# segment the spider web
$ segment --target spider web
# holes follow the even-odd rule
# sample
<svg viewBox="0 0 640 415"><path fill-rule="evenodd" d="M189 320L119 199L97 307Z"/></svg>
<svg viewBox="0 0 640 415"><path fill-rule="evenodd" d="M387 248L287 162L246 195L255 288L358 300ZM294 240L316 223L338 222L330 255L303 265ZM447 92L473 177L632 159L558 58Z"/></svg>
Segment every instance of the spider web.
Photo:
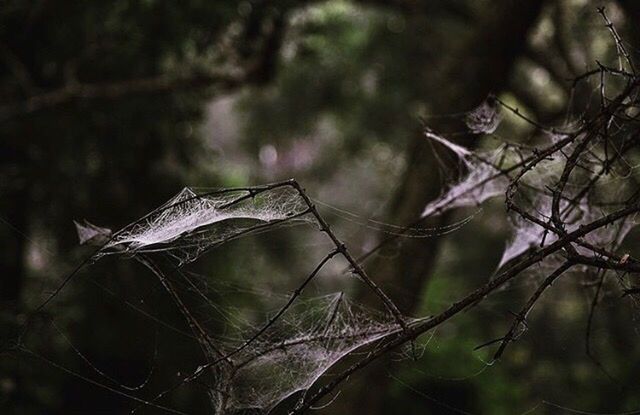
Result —
<svg viewBox="0 0 640 415"><path fill-rule="evenodd" d="M398 315L385 296L362 272L354 272L375 291L387 306L386 312L375 311L355 304L342 293L305 297L301 293L325 265L341 254L355 271L358 267L315 209L309 197L293 182L254 187L200 192L187 187L165 204L117 232L85 222L76 222L80 243L100 245L93 259L116 255L134 258L149 268L159 280L185 318L202 349L206 362L181 379L176 386L163 390L144 405L153 405L178 387L197 381L205 385L215 413L234 413L241 411L269 412L280 403L297 394L302 394L299 408L308 408L303 395L337 362L359 349L403 333L406 324L416 322ZM518 204L523 210L510 213L513 236L506 246L498 268L520 259L532 248L551 245L565 233L578 231L582 224L594 222L621 207L635 190L624 184L614 187L622 177L614 169L609 171L607 150L609 129L608 125L603 135L594 139L586 134L577 134L565 143L566 135L550 135L551 141L542 152L552 149L542 158L538 149L506 144L497 150L468 150L429 130L425 136L452 151L458 159L461 174L439 197L425 206L421 218L437 215L454 208L477 205L504 193L508 203ZM284 225L315 224L330 237L335 247L277 308L257 319L247 319L234 315L235 308L217 306L227 325L222 333L211 329L184 301L176 282L210 301L198 285L172 277L157 264L155 256L170 257L177 262L176 271L196 260L212 248L238 238ZM614 251L636 223L634 215L581 236L571 248L585 256L597 251L587 244ZM501 121L496 97L465 114L464 120L470 132L477 134L493 134ZM514 322L513 329L500 340L502 347L518 338L525 329L524 319L545 288L553 283L541 283ZM567 263L560 254L552 252L539 260L537 274ZM452 312L419 322L445 321L465 307L452 304ZM402 236L394 226L370 221L378 229ZM423 233L410 229L409 236L427 236L432 232ZM412 337L398 337L407 343ZM473 293L466 300L471 305ZM627 133L618 129L619 136Z"/></svg>
<svg viewBox="0 0 640 415"><path fill-rule="evenodd" d="M309 221L308 217L303 216L307 208L296 192L287 186L256 194L253 190L222 190L199 194L193 189L186 187L162 206L131 225L116 233L97 255L122 254L130 255L143 253L164 252L176 258L180 264L195 261L202 253L218 244L229 241L237 237L262 230L286 222L290 225ZM83 233L79 230L80 240L83 241Z"/></svg>
<svg viewBox="0 0 640 415"><path fill-rule="evenodd" d="M223 413L243 409L257 409L268 412L277 404L295 393L307 390L334 364L353 351L383 338L399 330L392 316L379 313L355 304L347 299L341 292L300 301L251 345L234 357L239 362L235 368L230 369L224 391L212 396ZM239 339L234 343L228 345L230 349L237 349L247 339Z"/></svg>
<svg viewBox="0 0 640 415"><path fill-rule="evenodd" d="M164 204L138 220L116 232L86 222L75 222L81 244L100 245L93 257L95 261L107 256L121 256L136 259L152 271L169 293L187 321L205 356L206 362L187 375L174 387L158 392L152 403L160 401L176 388L196 381L206 382L212 407L216 413L235 413L248 410L266 413L288 398L309 389L336 363L354 351L401 331L396 315L356 305L342 292L309 297L301 295L305 286L340 252L338 248L326 255L293 294L281 296L263 292L253 298L279 298L277 310L256 317L256 311L245 312L235 304L214 303L208 294L224 295L228 291L205 276L188 273L183 268L214 247L244 236L272 230L278 227L305 224L322 225L313 214L313 204L288 182L271 185L199 192L191 188L185 188ZM204 306L195 307L185 302L185 292L196 293ZM166 267L168 257L174 265Z"/></svg>

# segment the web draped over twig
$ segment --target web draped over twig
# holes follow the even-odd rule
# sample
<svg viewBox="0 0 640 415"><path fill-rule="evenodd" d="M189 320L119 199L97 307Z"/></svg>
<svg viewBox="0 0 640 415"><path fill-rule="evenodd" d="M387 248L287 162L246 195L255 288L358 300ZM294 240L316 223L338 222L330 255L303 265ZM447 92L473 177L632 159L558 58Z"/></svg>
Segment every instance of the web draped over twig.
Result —
<svg viewBox="0 0 640 415"><path fill-rule="evenodd" d="M332 366L349 353L399 330L391 315L374 312L352 303L341 292L300 302L286 313L281 319L250 346L234 357L238 365L233 370L225 391L220 393L219 401L224 403L224 410L244 409L251 408L267 410L296 392L307 390Z"/></svg>
<svg viewBox="0 0 640 415"><path fill-rule="evenodd" d="M406 345L518 279L529 276L535 287L514 317L505 335L478 347L495 346L494 361L500 358L510 343L521 337L527 327L526 320L540 298L559 278L576 271L599 276L601 286L607 274L613 274L624 295L638 301L640 286L631 278L640 274L640 260L623 250L624 239L638 222L640 191L637 162L640 139L640 79L620 42L617 32L613 31L618 51L624 52L618 69L600 66L575 81L584 81L599 75L600 108L560 132L538 124L498 97L492 97L464 115L462 120L472 135L491 135L497 131L504 111L524 122L533 130L531 143L519 144L504 142L495 150L469 149L455 143L453 138L427 128L424 137L455 156L460 171L439 197L425 205L417 223L456 208L481 205L491 198L503 198L511 234L494 274L483 284L431 317L407 319L362 267L321 216L310 197L295 180L260 186L199 192L187 187L160 207L117 232L85 222L76 222L80 243L99 245L91 260L112 256L133 257L153 273L182 315L202 351L204 362L149 400L131 397L142 406L159 406L166 395L187 384L205 384L215 413L233 413L245 410L267 412L290 397L297 397L292 413L304 412L332 392L349 376L380 357ZM201 308L197 313L179 289L186 287L190 294L204 298L204 311L221 310L182 270L185 265L196 260L215 247L241 237L299 223L313 225L328 238L332 248L310 273L296 281L296 291L282 297L276 307L262 319L243 318L234 314L235 308L224 311L226 327L213 329L205 323ZM341 293L308 297L308 287L326 265L338 257L347 262L352 274L379 298L380 312L356 304ZM368 220L366 224L398 236L425 237L459 228L459 223L425 231L414 224L399 227ZM318 381L339 361L366 347L367 353L320 386ZM591 314L598 302L600 287L593 298Z"/></svg>
<svg viewBox="0 0 640 415"><path fill-rule="evenodd" d="M637 293L624 276L639 272L639 262L618 250L628 232L636 225L640 194L628 179L636 173L629 160L638 140L630 121L621 127L611 122L613 115L574 125L574 130L559 133L540 128L540 142L532 146L504 143L494 150L469 150L428 128L424 136L456 157L460 173L439 197L425 205L421 220L464 206L478 206L492 198L503 197L513 233L491 280L435 317L412 320L401 315L397 308L354 259L316 209L312 200L294 180L255 187L199 192L186 188L160 207L117 232L86 223L76 223L81 242L102 244L93 259L114 254L137 259L153 272L185 318L206 359L204 363L146 404L154 405L175 389L195 381L206 383L215 413L233 413L245 410L268 412L289 397L299 397L294 413L306 410L362 365L432 329L522 275L535 275L536 289L515 318L507 334L480 347L499 344L494 358L501 357L509 343L518 339L526 329L524 321L541 295L562 275L573 270L600 269L618 273L620 285L633 296ZM260 323L235 322L224 337L207 327L184 301L176 286L175 276L158 265L155 256L171 257L177 269L194 261L214 247L244 236L295 224L312 224L328 237L334 248L318 263L315 269L299 282L297 289ZM347 261L353 273L379 297L383 312L357 306L342 293L309 298L302 293L326 264L340 256ZM309 392L334 364L364 347L372 348L370 354L309 396ZM470 115L466 119L471 132L488 134L498 128L499 116L488 112L497 110L482 105L472 126ZM396 229L384 224L368 221L381 229L393 229L393 236L413 236L416 228ZM608 112L626 111L620 98L610 102ZM626 97L636 93L638 81L621 93ZM514 110L496 97L492 105ZM424 235L437 234L439 230L428 230ZM441 233L446 233L450 226L446 224Z"/></svg>
<svg viewBox="0 0 640 415"><path fill-rule="evenodd" d="M310 220L304 214L307 207L294 190L287 186L270 191L253 194L253 190L225 190L199 195L190 188L185 188L162 206L140 220L117 233L98 254L137 254L155 252L165 252L176 258L182 264L196 260L199 255L217 244L276 225L297 223Z"/></svg>
<svg viewBox="0 0 640 415"><path fill-rule="evenodd" d="M92 258L96 260L108 255L119 255L136 259L147 267L159 280L189 325L205 356L206 362L182 380L178 386L206 378L212 405L216 413L233 413L240 410L254 410L266 412L288 397L308 389L332 366L355 350L406 329L407 320L367 276L332 232L309 198L294 180L262 186L200 192L186 188L160 207L117 232L85 222L76 224L81 243L101 245ZM196 282L181 270L187 263L195 261L213 247L244 236L295 224L314 224L333 241L334 247L283 303L261 323L246 321L210 302ZM313 297L303 296L303 290L327 263L339 255L346 259L355 274L380 296L387 312L371 310L355 304L342 293ZM222 337L203 323L200 313L195 314L178 288L186 284L200 294L214 311L223 314L226 334ZM167 270L159 258L172 257L174 265ZM156 399L160 400L174 389L170 388L158 394Z"/></svg>
<svg viewBox="0 0 640 415"><path fill-rule="evenodd" d="M442 144L457 156L462 171L461 176L457 181L451 184L441 196L428 204L422 214L422 218L440 214L453 208L479 205L486 200L504 193L504 188L507 182L505 177L500 174L500 164L505 160L501 150L475 153L440 136L429 130L425 130L426 138Z"/></svg>
<svg viewBox="0 0 640 415"><path fill-rule="evenodd" d="M519 212L511 211L510 222L513 234L505 249L499 264L499 268L533 248L548 245L558 240L559 230L550 230L554 198L558 198L558 212L566 232L575 231L583 224L594 220L624 205L622 196L632 197L634 189L613 170L604 174L601 158L597 156L596 143L575 161L579 171L572 174L565 184L562 195L556 195L552 185L560 180L566 165L566 154L574 151L578 142L586 139L586 135L576 133L570 141L565 135L566 144L546 157L538 157L542 150L506 144L495 150L469 150L427 129L424 137L444 146L458 158L462 172L459 178L445 190L441 196L428 204L423 212L423 217L437 215L455 208L480 205L490 198L507 195L510 203L518 203L529 213L524 216ZM631 217L606 227L595 230L584 237L585 241L592 245L615 250L637 222ZM584 255L593 252L583 246L576 246L577 250ZM554 136L547 145L551 147L555 146L558 138ZM525 160L535 160L535 165L528 165Z"/></svg>

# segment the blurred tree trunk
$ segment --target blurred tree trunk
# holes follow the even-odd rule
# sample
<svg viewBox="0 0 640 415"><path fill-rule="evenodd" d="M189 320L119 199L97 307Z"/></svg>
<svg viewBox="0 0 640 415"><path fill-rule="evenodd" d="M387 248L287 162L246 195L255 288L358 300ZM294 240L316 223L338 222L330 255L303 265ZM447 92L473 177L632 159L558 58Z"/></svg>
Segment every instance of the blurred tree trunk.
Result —
<svg viewBox="0 0 640 415"><path fill-rule="evenodd" d="M491 93L498 93L505 88L515 61L525 48L529 31L535 23L542 9L543 1L527 1L504 0L493 2L487 9L473 36L443 57L439 81L433 84L440 87L435 96L425 97L430 105L440 114L453 113L471 109L479 104ZM391 296L403 313L410 315L416 312L424 293L424 288L432 271L441 238L434 237L421 239L405 238L398 254L394 256L383 255L373 259L369 266L372 276ZM400 186L387 217L394 222L408 224L419 218L426 204L441 193L442 187L438 172L438 165L433 153L433 148L419 131L408 148L408 165ZM383 401L386 397L388 379L384 362L373 367L360 378L372 380L363 384L353 402L352 413L380 414L384 412ZM460 131L465 127L438 122L431 125L437 131ZM472 147L474 137L470 134L459 139L461 143ZM376 301L368 291L362 293L362 300L371 304ZM432 219L426 226L444 224L446 217Z"/></svg>

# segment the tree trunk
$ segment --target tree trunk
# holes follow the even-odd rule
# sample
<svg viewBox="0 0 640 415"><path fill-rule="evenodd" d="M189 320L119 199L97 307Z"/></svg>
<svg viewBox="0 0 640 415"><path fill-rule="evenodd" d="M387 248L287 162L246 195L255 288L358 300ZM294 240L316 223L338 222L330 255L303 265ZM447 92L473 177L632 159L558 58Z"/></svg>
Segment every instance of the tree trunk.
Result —
<svg viewBox="0 0 640 415"><path fill-rule="evenodd" d="M430 104L440 113L452 113L468 110L478 105L491 93L497 93L505 88L510 73L517 58L525 48L529 30L535 23L542 9L543 1L526 1L503 0L492 4L472 38L444 58L441 74L441 89L435 97L431 97ZM404 238L399 255L391 257L383 255L371 261L369 268L372 277L391 297L403 313L410 315L415 312L424 294L424 289L434 265L441 239L436 237L422 239ZM437 197L442 191L437 162L433 153L433 149L421 133L416 134L408 149L409 163L398 192L387 216L395 223L412 223L419 217L427 203ZM359 376L368 379L358 390L351 413L379 414L384 412L383 404L389 379L386 373L385 362L381 361ZM376 301L370 292L363 292L362 301L372 304ZM430 126L439 131L445 131L453 126L440 123ZM447 215L430 221L427 226L443 224ZM460 139L463 144L471 145L473 137L469 135Z"/></svg>

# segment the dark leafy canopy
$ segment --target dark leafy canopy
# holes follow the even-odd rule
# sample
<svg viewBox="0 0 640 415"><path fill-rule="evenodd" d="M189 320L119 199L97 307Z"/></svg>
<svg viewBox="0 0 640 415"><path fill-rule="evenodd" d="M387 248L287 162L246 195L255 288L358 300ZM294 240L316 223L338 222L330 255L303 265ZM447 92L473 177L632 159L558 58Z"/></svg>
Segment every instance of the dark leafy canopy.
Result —
<svg viewBox="0 0 640 415"><path fill-rule="evenodd" d="M632 1L605 2L610 27L589 2L435 1L333 1L51 2L4 2L0 8L0 126L0 208L2 251L0 288L3 332L0 407L19 413L117 413L141 406L140 412L160 413L159 406L198 413L219 409L269 408L289 391L307 388L327 366L355 345L394 360L353 376L325 413L349 412L518 413L557 413L561 406L600 412L629 411L638 407L634 378L638 364L634 323L636 234L618 220L585 238L578 226L635 206L635 86L626 92L637 48L637 8ZM234 210L238 223L204 215L206 227L190 221L159 235L132 231L109 251L137 261L107 256L77 275L39 314L30 314L88 253L75 247L73 220L88 219L117 230L180 192L185 183L206 186L249 184L298 177L355 257L373 250L366 270L406 315L439 315L438 320L405 321L420 332L456 313L456 319L415 342L371 288L340 276L346 265L322 234L304 226L258 235L292 215L305 213L305 203L286 204L250 197L258 210ZM523 114L541 124L559 126L573 134L566 145L538 160L541 177L531 168L509 191L510 222L519 230L507 238L504 205L484 200L508 183L502 174L495 188L477 184L493 174L512 167L567 138L520 119ZM539 272L514 274L530 251L559 242L569 234L577 239L537 265ZM500 263L502 270L492 281L501 288L484 301L484 290L465 298L465 293L485 284ZM313 391L285 400L280 409L316 404ZM252 238L229 242L209 253L217 235L236 235L248 229ZM485 210L443 214L444 210L482 202ZM212 363L235 350L233 370ZM585 203L570 209L565 196L575 198L586 187ZM574 153L578 155L566 178L552 166L566 166ZM212 189L184 189L180 195L203 195ZM355 297L380 311L375 313L348 300ZM313 276L302 294L295 290L308 275ZM432 128L425 139L418 118ZM590 75L574 85L571 80L590 70ZM452 141L478 151L455 150ZM207 101L225 94L205 113ZM325 202L349 208L351 212L324 206ZM29 315L29 328L15 345ZM484 366L493 357L502 357L499 364ZM426 216L408 231L402 227ZM408 343L388 354L386 347ZM344 364L364 361L358 354ZM346 294L319 295L337 289ZM498 99L482 102L492 92Z"/></svg>

